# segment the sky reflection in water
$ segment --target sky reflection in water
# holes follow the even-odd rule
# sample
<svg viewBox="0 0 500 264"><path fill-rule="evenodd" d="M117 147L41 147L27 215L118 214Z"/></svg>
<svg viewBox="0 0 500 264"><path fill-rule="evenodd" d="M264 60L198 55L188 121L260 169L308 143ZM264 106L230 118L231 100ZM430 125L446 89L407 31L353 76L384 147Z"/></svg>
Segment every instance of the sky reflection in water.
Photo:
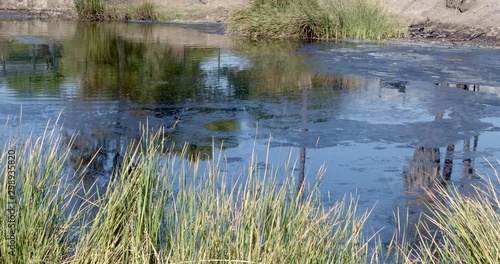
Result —
<svg viewBox="0 0 500 264"><path fill-rule="evenodd" d="M109 178L115 156L123 154L123 149L129 140L140 137L140 124L147 122L154 129L165 128L177 146L190 141L190 152L203 152L202 157L210 158L213 141L218 148L223 140L222 167L230 176L239 174L254 151L263 162L269 145L269 164L275 167L284 164L291 153L292 161L300 163L300 157L305 158L303 166L297 165L298 173L303 167L307 182L312 183L323 164L327 170L321 186L325 200L330 195L331 203L354 191L360 196L361 211L372 208L377 203L369 223L375 229L392 225L392 210L399 206L422 206L408 193L419 185L428 185L426 177L443 177L465 188L477 179L473 172L491 173L491 169L483 157L493 160L500 155L499 113L500 107L498 80L489 72L499 66L490 60L481 60L496 52L459 49L435 51L426 47L347 44L306 44L264 40L260 41L236 39L192 29L187 26L152 24L91 24L67 22L0 21L0 47L2 51L2 69L0 91L0 123L7 123L1 141L17 135L41 134L48 119L57 117L61 111L66 137L76 131L77 137L72 158L87 157L103 146L100 163L94 173ZM57 22L57 30L44 30ZM389 236L393 228L386 228L383 234ZM18 123L22 104L22 125ZM211 25L197 26L208 31ZM450 62L456 70L451 73ZM23 26L31 22L31 29ZM485 67L477 67L483 61Z"/></svg>

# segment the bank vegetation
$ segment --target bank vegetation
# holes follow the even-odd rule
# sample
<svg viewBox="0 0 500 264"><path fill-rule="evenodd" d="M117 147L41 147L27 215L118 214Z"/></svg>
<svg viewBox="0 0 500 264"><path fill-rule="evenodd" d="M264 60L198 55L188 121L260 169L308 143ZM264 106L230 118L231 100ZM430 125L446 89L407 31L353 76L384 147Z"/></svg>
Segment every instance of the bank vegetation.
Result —
<svg viewBox="0 0 500 264"><path fill-rule="evenodd" d="M137 20L154 21L160 19L160 15L157 10L157 5L146 0L137 5L117 6L112 6L102 0L75 0L75 6L77 14L80 19L93 21L112 20Z"/></svg>
<svg viewBox="0 0 500 264"><path fill-rule="evenodd" d="M378 39L403 36L405 31L398 16L387 11L381 0L254 0L248 5L244 5L238 10L233 11L224 20L225 27L229 34L252 37L277 38L308 39L338 39L343 38L366 39ZM155 3L146 0L140 4L114 5L102 0L75 0L76 11L80 19L97 21L104 20L146 20L150 21L178 19L179 16L162 14ZM188 16L180 19L189 20Z"/></svg>
<svg viewBox="0 0 500 264"><path fill-rule="evenodd" d="M221 169L216 158L202 166L200 161L184 158L185 153L173 153L165 143L162 132L155 133L145 130L142 139L130 144L121 162L105 186L99 185L97 180L89 186L88 164L84 164L78 172L68 169L67 164L74 138L68 141L61 137L60 129L54 128L39 138L6 140L1 147L0 166L0 206L2 210L11 209L8 214L3 214L0 223L0 252L4 263L230 263L497 263L500 259L500 219L498 210L500 203L498 184L485 177L482 185L475 186L471 194L464 195L451 185L428 190L430 214L422 214L419 231L412 237L406 233L407 225L398 226L391 244L382 246L376 232L365 238L364 226L370 212L358 212L356 198L352 197L326 203L316 186L304 186L294 180L295 167L292 161L277 168L258 169L258 157L251 157L244 173L238 176L228 175ZM15 168L7 166L13 152L8 150L15 150ZM14 170L14 182L9 181L10 170ZM13 183L15 187L15 195L8 189ZM324 171L319 170L318 185ZM497 172L495 181L500 180Z"/></svg>
<svg viewBox="0 0 500 264"><path fill-rule="evenodd" d="M397 37L404 34L397 16L388 12L381 2L376 0L259 0L253 0L249 6L233 13L226 21L226 27L229 33L239 35L253 37L288 38L320 39L341 38L368 39L379 39L389 37Z"/></svg>

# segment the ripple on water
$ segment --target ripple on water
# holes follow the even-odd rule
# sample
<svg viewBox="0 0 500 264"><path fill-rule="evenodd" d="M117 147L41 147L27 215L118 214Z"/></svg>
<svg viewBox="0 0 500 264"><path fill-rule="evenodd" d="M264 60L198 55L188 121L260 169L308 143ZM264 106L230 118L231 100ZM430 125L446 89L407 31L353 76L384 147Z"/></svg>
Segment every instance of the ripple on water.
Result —
<svg viewBox="0 0 500 264"><path fill-rule="evenodd" d="M377 203L369 223L376 229L387 225L395 205L412 206L406 194L404 177L422 153L439 154L441 171L447 154L452 154L453 166L451 180L460 182L465 160L469 157L475 170L487 172L488 164L482 161L483 156L492 159L500 155L500 113L498 59L496 51L433 48L421 46L384 46L369 44L319 44L307 45L297 53L301 43L264 41L232 42L227 37L196 32L184 27L131 24L103 24L96 28L88 24L73 24L67 39L46 43L44 37L29 37L22 35L3 41L8 50L5 74L0 80L0 124L10 118L12 131L41 135L48 119L57 117L63 110L62 121L68 134L76 131L80 138L79 145L90 148L102 145L107 166L128 140L140 137L140 125L147 122L154 129L165 128L171 141L182 147L185 142L193 143L190 151L206 151L205 158L221 154L221 168L229 177L238 176L254 154L258 156L259 170L276 169L288 162L287 173L296 172L303 165L307 182L312 183L323 164L327 169L320 187L323 194L331 194L332 204L348 193L360 194L361 210L370 209ZM23 109L22 125L18 126L21 104ZM448 151L449 146L454 145L454 153ZM218 150L210 152L213 143Z"/></svg>

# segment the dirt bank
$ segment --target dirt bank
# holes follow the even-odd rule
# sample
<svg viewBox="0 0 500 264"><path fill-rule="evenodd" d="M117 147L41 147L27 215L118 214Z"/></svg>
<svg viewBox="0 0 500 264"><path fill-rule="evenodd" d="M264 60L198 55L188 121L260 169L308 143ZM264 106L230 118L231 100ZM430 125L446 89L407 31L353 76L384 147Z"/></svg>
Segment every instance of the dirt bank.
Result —
<svg viewBox="0 0 500 264"><path fill-rule="evenodd" d="M485 46L493 46L500 47L500 1L496 0L392 0L384 0L389 10L408 20L406 26L410 27L410 38L435 42L450 42L460 44L467 44Z"/></svg>
<svg viewBox="0 0 500 264"><path fill-rule="evenodd" d="M213 22L222 22L229 13L248 5L249 0L172 0L168 1L160 0L151 0L157 5L160 12L164 14L182 19Z"/></svg>
<svg viewBox="0 0 500 264"><path fill-rule="evenodd" d="M500 47L500 1L496 0L382 0L389 10L402 17L405 22L405 27L409 27L409 38L418 41L429 41L434 43L438 42ZM248 4L250 0L150 0L157 5L157 10L165 20L182 20L212 22L222 22L230 12L241 8ZM0 1L0 18L16 17L20 14L24 17L61 18L61 16L74 17L73 0L48 0L42 1L28 0L22 1L12 0ZM143 0L103 0L108 4L116 8L128 8L142 4Z"/></svg>
<svg viewBox="0 0 500 264"><path fill-rule="evenodd" d="M382 0L389 10L399 15L406 21L405 26L409 28L409 38L418 41L424 41L474 45L479 46L493 46L500 47L500 1L496 0ZM168 1L158 0L152 0L159 6L159 11L165 14L171 14L182 19L216 22L223 21L229 12L239 9L248 4L250 0L172 0Z"/></svg>

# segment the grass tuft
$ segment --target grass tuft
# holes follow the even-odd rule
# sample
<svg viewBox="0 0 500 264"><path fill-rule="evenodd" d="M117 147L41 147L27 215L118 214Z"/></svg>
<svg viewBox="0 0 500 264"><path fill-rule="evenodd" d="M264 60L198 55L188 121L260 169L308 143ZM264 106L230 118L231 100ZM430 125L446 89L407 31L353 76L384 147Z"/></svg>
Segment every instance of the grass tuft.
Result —
<svg viewBox="0 0 500 264"><path fill-rule="evenodd" d="M78 16L80 19L89 20L101 20L106 19L107 16L105 7L101 0L75 0L75 6Z"/></svg>
<svg viewBox="0 0 500 264"><path fill-rule="evenodd" d="M102 0L75 0L75 8L80 19L96 21L107 20L132 20L155 21L160 19L160 16L157 10L158 9L157 5L149 1L144 1L137 6L123 6L111 7L104 4Z"/></svg>
<svg viewBox="0 0 500 264"><path fill-rule="evenodd" d="M397 18L386 10L379 1L375 0L287 0L276 0L270 1L254 0L249 7L233 13L227 20L226 29L232 34L254 37L322 39L335 38L378 39L397 36L401 34L400 28Z"/></svg>
<svg viewBox="0 0 500 264"><path fill-rule="evenodd" d="M279 168L259 169L257 159L252 157L245 172L238 178L228 177L220 167L220 157L203 163L198 159L190 161L187 144L181 153L174 152L165 147L163 133L150 133L145 129L143 137L129 146L113 179L107 186L101 187L95 185L91 188L104 188L92 194L77 178L89 176L77 175L66 167L75 138L65 142L61 132L54 127L39 138L9 140L2 147L0 159L0 208L14 208L0 218L0 252L5 263L183 263L216 262L261 263L498 263L500 259L500 222L499 173L495 170L496 182L482 175L482 184L471 185L467 193L455 186L438 184L427 192L429 213L423 214L414 238L409 238L403 225L398 225L393 240L384 250L376 235L367 239L363 237L363 227L370 214L357 212L357 200L351 196L326 207L317 187L298 188L294 178L295 166L291 161ZM13 181L10 170L7 150L16 150L16 162ZM319 170L318 181L322 178L324 170ZM10 192L12 184L15 184L15 193ZM408 226L409 210L405 218Z"/></svg>
<svg viewBox="0 0 500 264"><path fill-rule="evenodd" d="M150 135L146 130L143 138L129 146L114 179L105 187L104 191L91 194L87 189L80 192L73 191L70 187L76 185L65 179L78 179L77 175L68 174L64 167L71 149L52 133L33 144L26 144L18 148L19 162L16 178L18 189L16 193L18 213L16 219L16 255L6 258L9 263L26 263L30 261L38 263L185 263L190 262L291 263L363 263L369 258L368 241L362 235L362 230L369 213L361 214L356 212L357 199L351 198L336 202L333 206L323 206L318 189L304 188L299 196L293 175L294 168L287 164L284 169L266 170L261 175L256 159L252 159L241 178L230 180L220 169L216 161L207 162L205 168L200 168L200 160L188 161L188 145L181 154L175 154L165 149L162 133ZM7 220L2 218L0 233L0 251L8 252ZM5 208L8 197L7 188L1 188L0 204ZM70 201L80 200L80 206L70 206ZM6 177L6 166L1 166L1 176ZM0 158L3 165L6 159L5 155ZM284 173L285 177L277 176Z"/></svg>
<svg viewBox="0 0 500 264"><path fill-rule="evenodd" d="M437 183L434 190L427 190L425 195L429 197L428 213L423 214L413 241L407 240L400 241L396 255L407 262L418 263L500 263L500 257L500 209L499 187L500 179L498 171L494 169L496 180L494 184L491 178L480 175L483 183L467 186L467 191L454 185L447 186Z"/></svg>
<svg viewBox="0 0 500 264"><path fill-rule="evenodd" d="M147 1L146 1L141 4L133 9L130 15L130 19L135 20L151 21L155 21L159 19L161 17L160 16L157 11L157 5L151 2Z"/></svg>
<svg viewBox="0 0 500 264"><path fill-rule="evenodd" d="M70 197L74 195L76 190L72 190L67 177L61 177L66 174L64 165L69 153L69 145L61 149L62 139L55 128L51 130L46 130L44 135L36 140L30 139L23 142L19 140L13 140L0 147L15 151L15 171L10 171L7 159L7 150L2 149L0 159L0 183L2 187L0 193L0 208L4 209L10 208L9 214L5 213L0 219L0 254L6 263L47 263L56 261L64 257L69 253L75 234L75 225L82 215L78 214L71 214L69 218L64 216L70 206ZM11 192L11 186L15 186L15 194ZM13 241L15 246L13 252L10 245ZM10 179L7 175L13 175Z"/></svg>

